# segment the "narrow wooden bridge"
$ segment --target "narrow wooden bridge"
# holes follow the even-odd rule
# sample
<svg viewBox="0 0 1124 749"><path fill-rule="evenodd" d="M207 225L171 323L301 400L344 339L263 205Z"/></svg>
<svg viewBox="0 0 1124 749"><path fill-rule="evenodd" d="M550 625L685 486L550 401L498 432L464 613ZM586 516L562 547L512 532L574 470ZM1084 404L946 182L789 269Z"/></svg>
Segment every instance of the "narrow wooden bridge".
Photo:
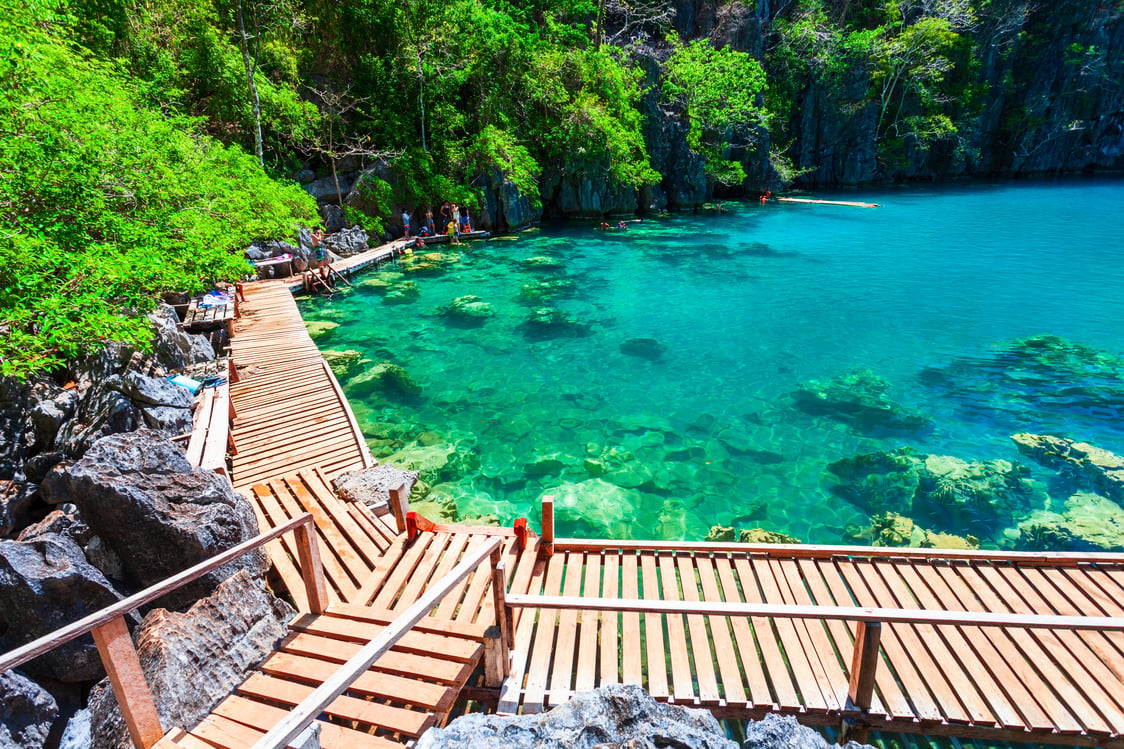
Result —
<svg viewBox="0 0 1124 749"><path fill-rule="evenodd" d="M338 472L373 465L347 401L309 338L288 290L276 283L247 287L232 345L239 378L230 388L234 413L232 479L253 505L264 535L166 582L0 658L1 672L85 632L93 632L137 746L237 749L286 746L314 724L325 748L405 746L471 699L507 713L537 713L609 682L640 684L659 700L711 710L720 717L749 720L777 711L813 725L841 725L858 737L868 728L933 735L1124 749L1124 554L1009 554L921 549L636 542L554 539L552 501L544 502L540 536L523 521L510 528L435 525L409 512L401 492L394 492L394 519L336 497L329 482ZM300 612L274 652L197 726L160 726L124 622L124 614L246 551L264 545L271 556L274 588L287 590Z"/></svg>

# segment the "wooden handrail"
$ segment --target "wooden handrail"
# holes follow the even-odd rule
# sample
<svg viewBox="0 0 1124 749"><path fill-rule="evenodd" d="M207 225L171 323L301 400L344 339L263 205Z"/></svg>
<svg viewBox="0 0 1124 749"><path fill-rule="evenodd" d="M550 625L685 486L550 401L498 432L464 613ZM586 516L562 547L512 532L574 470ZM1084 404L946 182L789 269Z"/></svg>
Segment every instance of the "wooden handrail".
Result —
<svg viewBox="0 0 1124 749"><path fill-rule="evenodd" d="M301 735L311 722L320 714L379 658L393 647L401 637L434 608L440 600L477 568L479 564L501 548L503 540L498 537L480 544L466 555L462 561L435 585L427 588L426 593L337 670L331 677L309 695L272 729L255 743L252 749L278 749L285 746Z"/></svg>
<svg viewBox="0 0 1124 749"><path fill-rule="evenodd" d="M646 541L564 538L557 538L554 543L555 551L629 551L717 553L721 554L738 553L804 559L826 559L838 557L861 558L893 558L1009 562L1039 566L1094 564L1124 565L1124 553L1096 552L1008 552L954 549L797 544L751 544L735 542Z"/></svg>
<svg viewBox="0 0 1124 749"><path fill-rule="evenodd" d="M1124 618L995 613L985 612L798 605L753 603L709 602L521 595L511 594L506 597L506 604L511 607L580 610L603 610L623 612L678 614L832 620L867 622L1004 627L1019 627L1076 630L1124 631Z"/></svg>
<svg viewBox="0 0 1124 749"><path fill-rule="evenodd" d="M305 513L269 531L237 545L214 557L179 573L159 583L44 636L0 656L0 673L9 670L91 631L97 627L134 610L230 562L249 551L253 550L295 528L313 523L312 515Z"/></svg>

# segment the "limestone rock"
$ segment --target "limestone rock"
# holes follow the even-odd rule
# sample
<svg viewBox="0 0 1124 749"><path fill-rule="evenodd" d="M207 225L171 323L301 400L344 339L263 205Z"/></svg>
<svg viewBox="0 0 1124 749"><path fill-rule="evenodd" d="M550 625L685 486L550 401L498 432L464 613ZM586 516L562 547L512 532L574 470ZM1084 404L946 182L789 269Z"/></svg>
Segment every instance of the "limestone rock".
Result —
<svg viewBox="0 0 1124 749"><path fill-rule="evenodd" d="M633 509L643 505L638 492L624 488L599 478L594 478L576 483L564 482L544 491L542 495L553 495L559 523L579 528L577 536L591 538L608 538L627 539L635 536L635 520Z"/></svg>
<svg viewBox="0 0 1124 749"><path fill-rule="evenodd" d="M637 685L609 685L592 692L578 695L568 702L545 713L509 717L473 713L457 719L444 728L429 729L417 742L417 749L591 749L598 747L649 749L672 747L679 749L737 749L737 744L727 739L719 723L709 712L659 703Z"/></svg>
<svg viewBox="0 0 1124 749"><path fill-rule="evenodd" d="M979 539L971 535L961 536L927 530L915 524L912 519L896 513L889 512L871 517L871 526L867 535L873 546L929 548L964 549L979 549Z"/></svg>
<svg viewBox="0 0 1124 749"><path fill-rule="evenodd" d="M76 543L67 537L56 534L46 534L24 542L0 540L0 652L11 650L116 602L122 597L100 571L91 566ZM21 667L28 673L66 681L86 681L99 678L104 671L91 637L84 636L61 646Z"/></svg>
<svg viewBox="0 0 1124 749"><path fill-rule="evenodd" d="M708 543L721 542L734 542L736 539L736 528L717 525L713 525L708 534L704 540Z"/></svg>
<svg viewBox="0 0 1124 749"><path fill-rule="evenodd" d="M347 350L324 350L320 353L338 378L347 378L365 361L369 364L369 360L364 360L361 351L349 349Z"/></svg>
<svg viewBox="0 0 1124 749"><path fill-rule="evenodd" d="M652 361L659 359L666 352L667 346L654 338L631 338L622 342L619 347L622 354Z"/></svg>
<svg viewBox="0 0 1124 749"><path fill-rule="evenodd" d="M332 252L342 257L349 257L369 249L368 242L369 238L367 233L360 226L342 229L325 237L322 244Z"/></svg>
<svg viewBox="0 0 1124 749"><path fill-rule="evenodd" d="M0 536L7 536L28 525L31 521L31 511L35 504L35 497L26 484L19 482L11 482L0 480Z"/></svg>
<svg viewBox="0 0 1124 749"><path fill-rule="evenodd" d="M813 381L801 384L795 392L794 397L796 407L810 414L829 416L848 424L860 432L879 431L917 431L930 426L929 419L924 415L905 408L888 397L889 382L867 369L839 376L825 382Z"/></svg>
<svg viewBox="0 0 1124 749"><path fill-rule="evenodd" d="M761 721L748 721L745 726L743 749L827 749L834 746L825 740L822 735L813 729L799 724L794 717L769 713ZM868 745L862 745L855 742L849 742L844 749L873 749Z"/></svg>
<svg viewBox="0 0 1124 749"><path fill-rule="evenodd" d="M372 509L380 511L388 507L389 491L405 484L407 496L419 478L418 471L404 470L388 465L380 465L372 468L347 472L336 477L332 482L334 488L342 499L363 504Z"/></svg>
<svg viewBox="0 0 1124 749"><path fill-rule="evenodd" d="M346 384L348 390L358 395L363 395L371 392L377 388L381 388L395 394L415 396L421 393L422 387L412 379L406 370L401 366L388 361L383 361L372 365L364 372L350 379Z"/></svg>
<svg viewBox="0 0 1124 749"><path fill-rule="evenodd" d="M1084 442L1047 435L1020 433L1011 437L1020 451L1045 466L1059 470L1064 475L1075 479L1077 483L1102 493L1118 502L1124 502L1124 458L1111 452Z"/></svg>
<svg viewBox="0 0 1124 749"><path fill-rule="evenodd" d="M162 304L156 310L147 316L154 326L153 355L168 370L181 369L192 364L215 359L215 352L211 344L205 336L189 334L178 327L179 318L174 309L170 305Z"/></svg>
<svg viewBox="0 0 1124 749"><path fill-rule="evenodd" d="M310 321L306 321L305 325L309 335L314 340L325 337L339 327L339 323L328 321L319 321L314 320Z"/></svg>
<svg viewBox="0 0 1124 749"><path fill-rule="evenodd" d="M147 587L258 534L256 518L246 500L231 489L226 479L211 471L191 468L180 448L149 429L100 439L76 464L49 476L49 494L57 501L70 501L77 505L85 523L118 554L129 577L139 587ZM176 607L185 605L204 595L239 568L257 575L264 573L265 555L254 551L160 600L163 605Z"/></svg>
<svg viewBox="0 0 1124 749"><path fill-rule="evenodd" d="M190 409L194 399L190 391L163 378L148 377L130 370L123 375L110 377L104 383L106 388L121 393L138 406L162 406L185 409Z"/></svg>
<svg viewBox="0 0 1124 749"><path fill-rule="evenodd" d="M212 595L197 602L186 612L176 613L161 609L151 610L134 636L142 670L151 689L163 728L191 727L212 710L275 646L287 633L287 622L295 613L290 607L274 597L241 570L216 588ZM90 706L95 747L131 749L131 743L107 678L99 683L91 694Z"/></svg>
<svg viewBox="0 0 1124 749"><path fill-rule="evenodd" d="M738 542L742 543L759 544L797 544L801 543L800 539L778 532L765 530L760 528L744 529L739 532L738 538Z"/></svg>
<svg viewBox="0 0 1124 749"><path fill-rule="evenodd" d="M346 216L342 208L337 205L331 204L327 204L320 206L319 212L325 231L330 234L341 230L348 227Z"/></svg>
<svg viewBox="0 0 1124 749"><path fill-rule="evenodd" d="M1049 508L1033 512L1017 525L1019 548L1033 550L1068 551L1124 551L1124 508L1107 498L1086 492L1078 492L1069 497L1059 512Z"/></svg>
<svg viewBox="0 0 1124 749"><path fill-rule="evenodd" d="M15 671L0 672L0 746L4 749L42 749L46 743L52 724L58 715L58 704L42 687Z"/></svg>
<svg viewBox="0 0 1124 749"><path fill-rule="evenodd" d="M455 298L450 304L438 308L438 313L444 316L465 321L471 321L480 322L495 315L495 311L491 304L482 300L476 295L467 295Z"/></svg>

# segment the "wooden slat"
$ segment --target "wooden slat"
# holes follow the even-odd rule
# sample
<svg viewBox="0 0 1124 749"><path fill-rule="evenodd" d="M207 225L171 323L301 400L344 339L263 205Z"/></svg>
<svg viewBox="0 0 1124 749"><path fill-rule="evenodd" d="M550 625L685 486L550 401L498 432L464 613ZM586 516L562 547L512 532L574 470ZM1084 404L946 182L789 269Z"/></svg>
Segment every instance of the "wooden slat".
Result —
<svg viewBox="0 0 1124 749"><path fill-rule="evenodd" d="M533 713L542 712L546 703L546 691L550 665L554 648L556 612L544 610L538 613L530 659L527 669L526 682L522 703L524 713ZM561 592L566 558L564 554L556 554L549 559L546 578L543 588L543 595L556 595ZM524 621L534 621L534 616L527 616Z"/></svg>
<svg viewBox="0 0 1124 749"><path fill-rule="evenodd" d="M233 725L238 724L248 730L239 733L239 743L230 749L242 749L253 744L268 730L288 714L286 709L277 707L236 695L232 695L222 702L206 721L227 720L225 727L233 733ZM326 747L338 746L359 749L388 749L401 746L387 739L328 722L319 721L321 728L321 744ZM241 743L247 738L252 739L247 743ZM199 733L197 728L193 733Z"/></svg>
<svg viewBox="0 0 1124 749"><path fill-rule="evenodd" d="M658 700L665 700L670 697L667 676L667 651L664 645L664 627L663 616L659 614L644 614L643 619L644 627L642 636L646 647L646 662L647 688L650 694ZM644 599L656 600L661 598L657 569L657 562L655 554L640 552L641 588Z"/></svg>
<svg viewBox="0 0 1124 749"><path fill-rule="evenodd" d="M721 677L722 689L727 708L744 708L748 706L741 673L738 666L739 658L731 637L731 629L730 618L710 616L708 620L717 663ZM695 560L704 601L722 601L712 561L708 556L699 555Z"/></svg>
<svg viewBox="0 0 1124 749"><path fill-rule="evenodd" d="M687 615L687 625L691 643L691 652L693 656L693 673L698 682L697 699L704 704L719 704L720 696L714 665L715 658L711 651L711 638L708 632L705 618L700 615ZM696 603L700 599L692 556L683 554L676 557L683 600Z"/></svg>
<svg viewBox="0 0 1124 749"><path fill-rule="evenodd" d="M619 670L620 626L619 622L621 615L616 612L600 612L600 657L598 686L620 682ZM619 595L620 552L606 552L603 557L602 595L609 599Z"/></svg>
<svg viewBox="0 0 1124 749"><path fill-rule="evenodd" d="M766 678L749 621L743 617L730 618L730 625L736 642L738 657L748 683L752 701L755 707L769 706L774 708L777 704L770 691L770 680ZM731 561L727 556L716 556L714 563L720 580L721 598L714 599L742 603L743 599L737 587ZM794 691L792 701L796 700Z"/></svg>
<svg viewBox="0 0 1124 749"><path fill-rule="evenodd" d="M621 642L622 660L622 683L633 684L644 686L641 625L639 613L623 613L622 618ZM622 579L621 596L625 599L639 599L638 566L638 557L634 551L622 554Z"/></svg>
<svg viewBox="0 0 1124 749"><path fill-rule="evenodd" d="M751 617L750 622L763 658L765 669L768 673L767 682L772 685L777 702L782 709L799 711L804 705L797 693L797 689L778 645L779 639L773 629L772 621L761 617ZM749 565L748 558L739 555L732 560L729 584L723 581L728 601L735 600L743 600L747 602L763 602L756 579ZM743 664L752 656L756 658L756 648L750 653L743 652ZM721 564L718 570L722 580L725 568ZM741 596L737 596L736 592L740 586Z"/></svg>
<svg viewBox="0 0 1124 749"><path fill-rule="evenodd" d="M578 612L565 609L559 612L553 662L547 693L550 706L556 706L570 699L572 681L574 673L574 655L576 647L578 620ZM585 553L565 554L566 566L563 596L580 596L583 581L582 577Z"/></svg>
<svg viewBox="0 0 1124 749"><path fill-rule="evenodd" d="M597 681L598 649L598 628L601 619L616 615L611 612L583 612L580 618L580 628L576 674L574 682L574 692L581 693L591 691L595 688ZM601 554L586 554L585 559L585 578L581 590L583 596L601 597ZM614 640L612 647L616 645Z"/></svg>

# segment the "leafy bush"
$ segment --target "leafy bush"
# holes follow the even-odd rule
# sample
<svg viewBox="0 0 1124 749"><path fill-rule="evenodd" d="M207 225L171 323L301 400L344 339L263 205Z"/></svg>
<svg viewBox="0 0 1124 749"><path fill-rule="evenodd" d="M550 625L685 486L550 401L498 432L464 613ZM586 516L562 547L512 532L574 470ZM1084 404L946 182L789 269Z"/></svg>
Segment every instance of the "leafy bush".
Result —
<svg viewBox="0 0 1124 749"><path fill-rule="evenodd" d="M12 0L0 1L0 54L7 63L0 69L0 325L0 373L7 375L44 370L110 339L144 346L151 334L147 322L137 316L151 309L162 292L203 290L216 281L237 279L248 270L241 251L253 239L292 235L300 222L315 219L315 203L298 186L269 180L251 156L191 131L188 120L170 119L145 107L128 79L113 65L96 60L47 35L57 20L45 6L15 9Z"/></svg>

